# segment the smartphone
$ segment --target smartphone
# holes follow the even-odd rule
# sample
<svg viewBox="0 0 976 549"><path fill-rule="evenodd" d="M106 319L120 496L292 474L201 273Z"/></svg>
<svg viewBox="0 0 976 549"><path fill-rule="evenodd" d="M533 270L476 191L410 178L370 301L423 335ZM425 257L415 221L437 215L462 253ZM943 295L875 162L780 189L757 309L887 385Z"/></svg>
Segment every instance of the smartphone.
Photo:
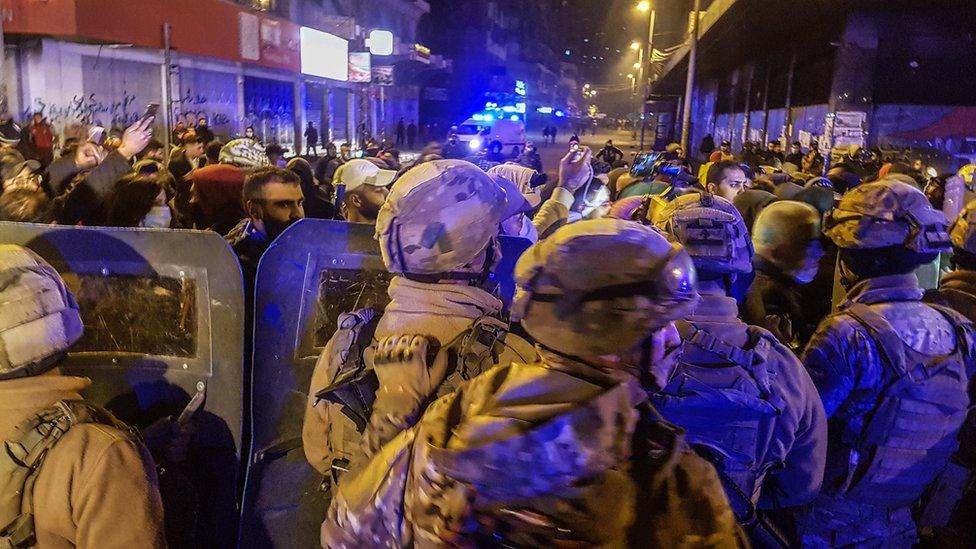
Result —
<svg viewBox="0 0 976 549"><path fill-rule="evenodd" d="M186 425L191 420L194 415L202 406L205 400L206 394L206 386L201 383L199 383L197 387L197 391L179 415L177 422L181 425Z"/></svg>
<svg viewBox="0 0 976 549"><path fill-rule="evenodd" d="M140 122L144 121L150 118L155 118L157 114L160 105L155 103L151 103L147 105L144 113L140 119Z"/></svg>

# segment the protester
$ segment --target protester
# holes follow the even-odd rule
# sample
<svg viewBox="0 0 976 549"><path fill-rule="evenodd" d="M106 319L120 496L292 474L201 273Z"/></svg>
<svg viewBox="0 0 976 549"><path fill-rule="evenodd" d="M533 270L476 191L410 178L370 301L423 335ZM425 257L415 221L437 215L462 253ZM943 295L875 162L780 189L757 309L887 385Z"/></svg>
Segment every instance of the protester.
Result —
<svg viewBox="0 0 976 549"><path fill-rule="evenodd" d="M53 161L54 157L54 147L56 143L56 138L50 126L42 113L38 112L33 114L30 124L26 127L26 131L29 137L29 141L38 161L45 167Z"/></svg>
<svg viewBox="0 0 976 549"><path fill-rule="evenodd" d="M603 148L596 154L595 158L607 162L608 164L612 164L617 161L623 158L624 154L620 149L614 146L612 140L608 140Z"/></svg>
<svg viewBox="0 0 976 549"><path fill-rule="evenodd" d="M313 123L309 121L305 130L304 134L306 146L306 153L316 157L318 156L317 147L318 147L319 135L318 130L314 127Z"/></svg>
<svg viewBox="0 0 976 549"><path fill-rule="evenodd" d="M744 191L749 187L750 183L740 165L733 161L722 160L713 164L708 168L704 185L706 191L721 197L731 202L735 200L736 196Z"/></svg>
<svg viewBox="0 0 976 549"><path fill-rule="evenodd" d="M197 123L195 130L196 135L200 138L204 146L215 140L215 136L209 127L208 120L206 116L200 116Z"/></svg>
<svg viewBox="0 0 976 549"><path fill-rule="evenodd" d="M381 169L370 161L363 159L353 159L342 165L336 173L337 202L339 203L339 210L344 220L355 223L375 223L380 210L389 193L388 186L396 176L396 171Z"/></svg>
<svg viewBox="0 0 976 549"><path fill-rule="evenodd" d="M131 227L170 228L172 220L172 213L167 203L167 194L162 184L158 179L142 175L138 173L130 173L117 182L111 194L106 200L106 207L104 225L115 227Z"/></svg>
<svg viewBox="0 0 976 549"><path fill-rule="evenodd" d="M185 132L182 137L182 146L176 149L171 156L167 169L172 173L178 183L183 183L190 172L207 164L207 158L205 154L205 148L207 145L203 137L194 131L190 130Z"/></svg>
<svg viewBox="0 0 976 549"><path fill-rule="evenodd" d="M263 148L255 141L241 138L227 143L221 150L219 163L201 168L190 173L187 179L191 183L190 192L185 208L180 206L179 195L177 195L177 214L189 221L189 227L204 230L212 230L223 235L229 232L247 216L242 204L242 194L247 171L267 167L269 163Z"/></svg>
<svg viewBox="0 0 976 549"><path fill-rule="evenodd" d="M301 187L304 199L304 205L305 217L320 219L333 219L335 215L335 209L330 197L332 189L331 184L324 190L315 177L311 166L305 158L295 157L288 162L287 169L298 175L301 182Z"/></svg>
<svg viewBox="0 0 976 549"><path fill-rule="evenodd" d="M416 121L411 121L406 129L407 145L410 150L413 150L418 136L418 129Z"/></svg>
<svg viewBox="0 0 976 549"><path fill-rule="evenodd" d="M271 166L282 168L286 166L287 162L285 159L285 155L289 150L276 143L273 143L265 147L265 153Z"/></svg>

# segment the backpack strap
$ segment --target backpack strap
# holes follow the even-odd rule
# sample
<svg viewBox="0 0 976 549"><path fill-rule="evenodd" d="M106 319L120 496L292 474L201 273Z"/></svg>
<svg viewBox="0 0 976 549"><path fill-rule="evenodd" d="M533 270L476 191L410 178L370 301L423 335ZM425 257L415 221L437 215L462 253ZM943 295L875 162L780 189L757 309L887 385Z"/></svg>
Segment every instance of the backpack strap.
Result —
<svg viewBox="0 0 976 549"><path fill-rule="evenodd" d="M4 441L4 451L0 457L0 547L33 547L36 543L36 534L34 522L34 486L43 463L49 452L73 426L85 423L97 423L112 426L132 435L132 431L106 410L79 400L66 400L58 402L51 408L34 415L19 426L13 439Z"/></svg>
<svg viewBox="0 0 976 549"><path fill-rule="evenodd" d="M772 347L771 336L766 331L754 326L747 326L747 332L750 340L749 347L741 347L727 342L699 328L692 323L685 320L679 320L674 323L682 340L715 355L744 369L750 373L766 399L772 394L770 375L765 365Z"/></svg>
<svg viewBox="0 0 976 549"><path fill-rule="evenodd" d="M864 303L856 302L852 302L841 312L850 316L867 329L869 333L874 340L879 354L890 367L900 376L906 376L915 381L908 366L903 342L891 324L880 314Z"/></svg>
<svg viewBox="0 0 976 549"><path fill-rule="evenodd" d="M338 331L333 335L333 340L336 344L329 359L330 365L336 365L337 370L330 385L314 394L317 400L325 400L341 406L342 413L355 423L360 433L367 425L378 385L378 380L374 371L367 367L364 357L365 350L370 347L381 316L372 309L362 309L351 313L340 315Z"/></svg>

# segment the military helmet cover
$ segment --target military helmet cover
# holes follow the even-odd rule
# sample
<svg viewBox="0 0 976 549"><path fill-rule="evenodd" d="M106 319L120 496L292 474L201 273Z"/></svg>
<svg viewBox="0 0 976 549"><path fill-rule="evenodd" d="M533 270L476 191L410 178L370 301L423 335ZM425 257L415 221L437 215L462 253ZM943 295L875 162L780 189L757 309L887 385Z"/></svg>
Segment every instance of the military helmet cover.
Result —
<svg viewBox="0 0 976 549"><path fill-rule="evenodd" d="M473 164L462 160L433 160L410 169L395 182L377 217L376 230L384 263L390 272L400 274L427 275L443 278L465 277L494 267L501 255L497 239L499 226L506 209L506 196L504 191L490 176ZM490 264L480 261L486 251Z"/></svg>
<svg viewBox="0 0 976 549"><path fill-rule="evenodd" d="M248 138L239 138L231 141L225 144L221 149L219 153L219 162L225 164L230 164L242 168L257 168L270 166L270 162L264 148L255 140Z"/></svg>
<svg viewBox="0 0 976 549"><path fill-rule="evenodd" d="M593 356L619 354L632 349L654 331L690 313L698 300L696 273L691 259L679 244L672 243L655 228L624 220L604 218L579 222L562 227L548 238L534 245L522 255L516 266L517 295L512 310L513 320L518 320L530 335L546 347L573 356Z"/></svg>
<svg viewBox="0 0 976 549"><path fill-rule="evenodd" d="M976 254L976 200L972 200L966 205L949 228L950 239L953 247L966 251L970 253Z"/></svg>
<svg viewBox="0 0 976 549"><path fill-rule="evenodd" d="M706 193L691 193L675 198L655 214L653 224L682 244L693 259L697 270L703 273L748 273L752 271L752 259L754 252L750 235L741 215L732 203L723 198Z"/></svg>
<svg viewBox="0 0 976 549"><path fill-rule="evenodd" d="M838 247L846 249L873 249L894 246L903 246L907 249L920 253L943 252L951 248L945 215L933 207L923 192L916 187L900 181L887 179L858 186L845 194L836 207L826 213L824 219L824 232Z"/></svg>
<svg viewBox="0 0 976 549"><path fill-rule="evenodd" d="M0 245L0 380L40 374L57 364L53 360L82 337L83 327L77 304L58 273L46 262L29 249L14 245Z"/></svg>

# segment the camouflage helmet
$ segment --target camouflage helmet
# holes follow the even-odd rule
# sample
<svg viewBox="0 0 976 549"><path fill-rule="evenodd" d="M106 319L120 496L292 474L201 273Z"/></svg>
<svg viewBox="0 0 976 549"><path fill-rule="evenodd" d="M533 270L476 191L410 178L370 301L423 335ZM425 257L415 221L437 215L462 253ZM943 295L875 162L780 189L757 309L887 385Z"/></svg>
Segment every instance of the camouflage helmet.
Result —
<svg viewBox="0 0 976 549"><path fill-rule="evenodd" d="M749 233L741 215L732 203L724 198L705 193L692 193L677 197L655 214L653 221L658 228L671 235L682 244L693 259L697 270L702 273L748 273L752 271L752 259L754 252Z"/></svg>
<svg viewBox="0 0 976 549"><path fill-rule="evenodd" d="M511 319L520 321L527 332L541 344L556 351L574 356L592 356L620 354L632 349L652 332L690 313L698 300L696 273L691 259L679 244L672 243L655 228L624 220L604 218L578 222L560 228L553 235L529 248L517 262L515 276L517 291Z"/></svg>
<svg viewBox="0 0 976 549"><path fill-rule="evenodd" d="M29 249L14 245L0 245L0 379L9 379L40 374L57 365L58 359L71 345L81 338L83 329L77 303L67 289L61 277L51 266Z"/></svg>
<svg viewBox="0 0 976 549"><path fill-rule="evenodd" d="M376 232L385 266L391 273L425 277L434 281L448 279L475 280L485 277L501 257L497 238L500 224L506 208L506 193L490 176L473 164L462 160L433 160L410 169L395 182L377 217Z"/></svg>
<svg viewBox="0 0 976 549"><path fill-rule="evenodd" d="M270 166L270 162L264 148L257 141L247 138L239 138L226 143L220 150L219 155L219 162L223 164L230 164L244 169Z"/></svg>
<svg viewBox="0 0 976 549"><path fill-rule="evenodd" d="M950 239L953 247L971 253L976 254L976 200L972 200L966 205L949 228Z"/></svg>
<svg viewBox="0 0 976 549"><path fill-rule="evenodd" d="M861 185L847 192L836 206L824 215L824 233L839 247L845 249L870 249L899 246L918 253L946 252L951 248L945 215L932 207L926 196L917 187L898 181L888 179Z"/></svg>

